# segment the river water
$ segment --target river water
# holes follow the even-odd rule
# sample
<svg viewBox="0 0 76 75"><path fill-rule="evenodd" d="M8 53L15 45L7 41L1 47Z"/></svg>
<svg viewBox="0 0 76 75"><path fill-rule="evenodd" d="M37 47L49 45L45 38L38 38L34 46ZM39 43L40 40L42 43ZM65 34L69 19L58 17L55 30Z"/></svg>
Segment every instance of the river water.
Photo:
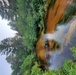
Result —
<svg viewBox="0 0 76 75"><path fill-rule="evenodd" d="M63 50L61 53L57 53L57 52L53 54L52 55L49 61L50 65L49 68L52 69L56 70L61 67L62 67L66 59L67 60L73 60L73 58L72 54L73 54L71 50L70 49L71 47L76 46L76 28L74 30L74 31L71 37L70 43L66 46L65 43L63 43ZM63 34L66 34L68 30L70 27L70 25L72 25L71 23L75 20L75 17L73 17L72 20L71 20L66 24L60 25L56 28L59 29L54 33L48 36L47 38L50 39L51 36L51 40L53 38L59 42L62 42L59 40L66 35ZM64 42L65 42L68 41L64 39ZM76 22L75 23L75 28L76 27ZM71 29L72 29L72 28L71 27ZM70 31L71 31L71 30L70 29ZM62 34L62 32L63 32L63 33ZM52 37L52 35L53 35L53 36ZM55 35L55 36L54 37L54 35ZM74 26L74 25L73 25L73 26ZM62 43L61 43L61 44L62 44Z"/></svg>

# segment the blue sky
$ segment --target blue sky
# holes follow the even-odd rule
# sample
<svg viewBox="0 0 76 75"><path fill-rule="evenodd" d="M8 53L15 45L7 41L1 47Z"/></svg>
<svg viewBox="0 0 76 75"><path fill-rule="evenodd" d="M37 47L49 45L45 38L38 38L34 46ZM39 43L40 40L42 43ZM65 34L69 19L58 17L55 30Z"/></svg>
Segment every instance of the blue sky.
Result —
<svg viewBox="0 0 76 75"><path fill-rule="evenodd" d="M8 21L6 20L2 20L0 16L0 41L6 38L15 36L16 31L11 30L10 26L8 26ZM7 57L4 55L0 55L0 75L11 75L12 70L11 70L10 66L12 66L8 63L7 62L5 59Z"/></svg>
<svg viewBox="0 0 76 75"><path fill-rule="evenodd" d="M8 63L7 62L5 59L6 57L7 56L3 55L1 56L0 57L0 75L11 75L12 70L11 70L10 66L12 66Z"/></svg>
<svg viewBox="0 0 76 75"><path fill-rule="evenodd" d="M11 29L9 25L8 27L8 21L6 20L2 20L0 16L0 40L1 40L8 37L13 37L14 36L16 32L12 30Z"/></svg>

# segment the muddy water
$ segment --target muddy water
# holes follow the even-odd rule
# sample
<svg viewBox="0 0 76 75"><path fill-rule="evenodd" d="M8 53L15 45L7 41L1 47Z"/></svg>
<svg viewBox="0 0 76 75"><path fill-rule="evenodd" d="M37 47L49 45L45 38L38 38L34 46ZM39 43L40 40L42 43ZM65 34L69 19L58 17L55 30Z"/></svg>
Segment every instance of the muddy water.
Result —
<svg viewBox="0 0 76 75"><path fill-rule="evenodd" d="M67 47L64 47L64 49L62 53L60 54L56 53L53 55L52 56L52 57L49 61L51 65L50 64L49 69L52 69L56 70L61 67L63 66L65 60L73 60L72 51L70 49L71 47L76 46L76 40L75 42L76 37L74 37L71 42ZM76 33L75 32L75 34L76 34Z"/></svg>
<svg viewBox="0 0 76 75"><path fill-rule="evenodd" d="M50 69L54 69L57 70L58 68L63 66L65 60L73 60L72 52L71 52L70 48L74 46L76 46L76 35L75 37L76 33L76 27L75 29L76 25L76 21L74 16L71 21L70 21L66 24L58 26L57 27L58 30L55 32L51 34L47 34L45 37L45 38L50 39L55 39L56 41L62 43L59 45L63 45L63 49L61 53L56 52L52 54L52 55L49 61L50 65L49 67ZM66 34L68 33L68 36L64 37L65 35ZM75 25L74 29L72 30L73 27L70 26L74 26ZM68 38L69 36L70 38L68 42ZM69 30L70 29L70 32L68 32ZM73 37L70 37L71 35ZM65 38L67 38L67 39L63 39ZM71 29L69 28L71 27ZM71 34L71 32L72 32L72 33ZM63 43L62 41L63 40ZM70 42L70 43L69 44L69 42Z"/></svg>
<svg viewBox="0 0 76 75"><path fill-rule="evenodd" d="M71 53L70 49L72 46L76 46L76 35L75 37L76 33L76 17L74 16L68 23L62 24L58 24L56 28L56 31L52 33L45 34L41 35L38 41L36 46L37 52L37 54L40 59L40 61L41 59L45 66L47 61L48 62L49 62L50 65L49 66L50 69L54 69L57 70L58 68L63 66L64 61L68 59L69 61L69 59L73 60L72 51ZM59 44L60 48L59 49L55 48L55 50L58 50L54 52L53 51L50 47L49 51L47 50L49 49L45 49L44 45L46 40L54 40ZM48 59L46 53L48 52L50 53L48 53L50 57L50 58L51 59L47 60ZM53 46L51 47L55 47L51 44L49 44ZM50 43L52 43L51 41Z"/></svg>
<svg viewBox="0 0 76 75"><path fill-rule="evenodd" d="M50 32L54 31L54 29L56 25L64 16L65 10L67 7L67 6L71 4L73 0L56 0L56 1L53 7L51 9L50 7L48 11L47 12L46 20L47 18L46 22L47 28L46 29L46 33L50 33Z"/></svg>
<svg viewBox="0 0 76 75"><path fill-rule="evenodd" d="M45 28L45 33L42 33L41 31L41 33L38 40L36 44L36 53L39 60L40 61L41 59L41 61L40 65L44 64L42 65L47 66L47 63L49 59L50 67L48 67L52 69L56 69L59 67L57 66L62 66L63 63L66 58L69 59L73 59L72 54L73 53L69 50L70 46L69 42L71 39L72 34L73 34L75 29L73 28L75 28L76 20L75 21L76 17L72 17L70 21L68 23L60 24L59 25L60 21L64 21L66 17L66 16L65 14L69 12L66 12L66 10L69 6L73 5L74 1L73 3L74 0L55 0L55 2L53 5L52 2L54 0L47 0L47 3L44 5L48 8L47 11L46 11L44 16L45 22L45 26L44 30ZM46 40L48 40L49 44L49 47L46 48L45 45ZM76 44L75 37L73 40L75 41L71 41L72 43L75 42ZM57 50L61 52L52 52L53 50L55 51ZM68 18L71 14L70 15L66 14L68 15L67 20ZM72 44L73 46L75 45L73 44ZM58 48L59 46L59 50ZM50 56L50 60L49 58ZM75 12L74 13L75 15Z"/></svg>

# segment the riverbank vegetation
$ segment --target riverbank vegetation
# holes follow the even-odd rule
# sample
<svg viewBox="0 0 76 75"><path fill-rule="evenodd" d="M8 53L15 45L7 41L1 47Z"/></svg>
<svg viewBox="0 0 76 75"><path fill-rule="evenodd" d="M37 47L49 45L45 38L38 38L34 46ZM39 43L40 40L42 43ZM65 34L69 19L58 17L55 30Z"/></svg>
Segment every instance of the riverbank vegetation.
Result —
<svg viewBox="0 0 76 75"><path fill-rule="evenodd" d="M2 54L6 54L7 56L6 60L11 64L11 66L12 70L13 70L11 75L75 75L76 73L76 62L72 61L73 60L67 61L65 62L64 67L56 71L52 70L50 71L42 70L42 68L40 68L40 66L38 62L38 59L36 55L36 43L38 40L40 34L46 32L45 19L46 13L48 12L46 12L49 8L53 6L56 0L8 0L10 6L7 6L5 3L5 6L1 5L0 10L1 11L0 14L2 16L3 20L4 18L10 21L9 24L13 30L14 30L18 31L17 35L13 38L9 38L5 39L2 41L1 40L0 47L0 53ZM68 14L66 13L64 18L60 19L59 19L57 23L60 23L65 22L70 19L72 15L75 15L75 11L74 13L76 7L72 6L68 8L67 12L69 12ZM71 49L74 53L74 57L76 58L76 47L72 47ZM51 5L48 9L48 3L49 5L50 1L52 1L51 4ZM73 7L75 9L70 9ZM54 17L56 14L55 12ZM73 10L72 11L72 12L69 11ZM75 3L74 1L73 3ZM70 14L70 18L69 16Z"/></svg>

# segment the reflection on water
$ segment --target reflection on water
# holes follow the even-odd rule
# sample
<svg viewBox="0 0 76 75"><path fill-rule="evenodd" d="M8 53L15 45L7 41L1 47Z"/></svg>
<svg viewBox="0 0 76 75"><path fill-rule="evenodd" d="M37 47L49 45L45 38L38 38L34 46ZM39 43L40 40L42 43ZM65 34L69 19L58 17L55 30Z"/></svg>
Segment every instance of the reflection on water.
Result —
<svg viewBox="0 0 76 75"><path fill-rule="evenodd" d="M57 66L62 66L64 62L65 59L73 59L72 54L71 50L70 52L70 47L75 46L76 42L76 38L75 36L72 40L71 37L71 36L76 34L75 30L76 31L75 27L76 25L76 20L74 16L71 21L70 21L66 24L62 25L58 25L56 29L58 29L56 31L48 34L42 34L44 35L41 34L36 45L36 50L38 58L41 60L40 66L41 65L43 64L44 66L42 67L46 68L46 67L48 63L47 63L49 59L50 67L48 67L52 69L56 69L59 67ZM70 44L68 43L71 42ZM71 44L72 43L74 44Z"/></svg>
<svg viewBox="0 0 76 75"><path fill-rule="evenodd" d="M71 38L72 35L72 33L73 35L76 35L76 30L75 27L76 27L76 20L75 20L75 17L73 17L73 19L69 22L67 24L64 25L57 26L57 31L51 34L44 34L44 36L43 39L48 39L49 40L53 39L54 40L60 43L61 47L63 47L63 48L61 48L60 50L63 49L61 53L55 52L51 55L51 57L49 61L50 62L50 67L48 68L55 69L55 70L58 69L58 67L60 67L63 66L64 60L66 60L66 59L73 59L72 52L70 51L70 47L72 47L72 46L76 46L76 40L75 39L76 39L76 36ZM65 37L65 36L67 34L68 36ZM66 40L65 38L67 38ZM69 41L71 42L69 43ZM70 37L68 38L68 37ZM71 41L70 40L71 39ZM70 38L70 39L69 39ZM68 39L69 39L69 40Z"/></svg>
<svg viewBox="0 0 76 75"><path fill-rule="evenodd" d="M62 39L66 33L66 35L71 25L72 26L73 23L72 22L74 21L75 24L76 22L75 22L76 20L74 21L75 17L73 17L73 19L66 24L61 24L61 25L59 25L56 27L56 31L50 34L45 34L43 36L45 36L43 38L44 40L47 39L50 40L50 39L53 39L59 42L60 41L61 43ZM72 24L71 23L72 23ZM71 29L72 29L72 28Z"/></svg>
<svg viewBox="0 0 76 75"><path fill-rule="evenodd" d="M40 35L36 44L36 53L38 58L40 62L40 64L38 65L44 66L42 67L46 69L48 62L47 64L48 59L51 65L50 64L50 68L55 69L57 69L57 66L59 66L63 64L65 58L70 59L74 58L72 56L72 52L68 49L70 48L69 43L72 35L75 29L76 23L76 17L72 17L74 14L75 16L76 6L75 8L76 3L76 0L50 0L44 4L46 5L44 6L48 9L45 11L44 22L45 20L44 26L41 27ZM66 24L58 24L60 23L64 23ZM70 22L66 23L65 22L69 21ZM73 18L72 19L72 20L69 19ZM73 7L73 11L72 9ZM74 38L73 40L75 40Z"/></svg>
<svg viewBox="0 0 76 75"><path fill-rule="evenodd" d="M72 59L73 59L72 52L68 49L72 46L68 47L65 47L62 53L60 54L57 53L53 54L49 62L51 63L50 67L49 68L57 70L55 69L57 69L62 66L63 66L64 60L69 59L67 60Z"/></svg>

